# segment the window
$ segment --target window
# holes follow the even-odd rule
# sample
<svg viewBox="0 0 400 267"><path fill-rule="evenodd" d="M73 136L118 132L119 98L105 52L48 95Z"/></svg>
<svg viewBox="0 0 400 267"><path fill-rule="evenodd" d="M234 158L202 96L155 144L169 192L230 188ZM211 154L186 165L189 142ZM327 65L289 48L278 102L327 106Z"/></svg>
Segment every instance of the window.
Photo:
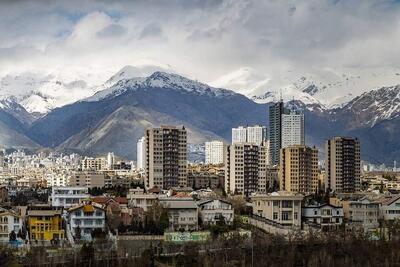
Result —
<svg viewBox="0 0 400 267"><path fill-rule="evenodd" d="M282 207L285 208L292 208L292 201L282 201Z"/></svg>
<svg viewBox="0 0 400 267"><path fill-rule="evenodd" d="M294 212L294 219L297 220L298 218L298 213L296 212Z"/></svg>
<svg viewBox="0 0 400 267"><path fill-rule="evenodd" d="M282 212L281 218L284 222L285 221L289 220L289 216L288 212Z"/></svg>
<svg viewBox="0 0 400 267"><path fill-rule="evenodd" d="M279 213L275 212L273 214L273 219L276 220L278 219L278 214Z"/></svg>

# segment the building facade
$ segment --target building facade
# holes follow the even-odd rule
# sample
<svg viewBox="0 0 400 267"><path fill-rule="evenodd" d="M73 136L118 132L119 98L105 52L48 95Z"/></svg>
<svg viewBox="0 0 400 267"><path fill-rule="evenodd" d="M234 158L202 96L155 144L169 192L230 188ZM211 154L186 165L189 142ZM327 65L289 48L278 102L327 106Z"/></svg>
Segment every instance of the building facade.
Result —
<svg viewBox="0 0 400 267"><path fill-rule="evenodd" d="M294 145L286 148L282 148L281 151L279 171L279 182L280 190L285 191L298 192L306 194L315 192L318 187L318 149L299 145Z"/></svg>
<svg viewBox="0 0 400 267"><path fill-rule="evenodd" d="M267 129L265 126L257 125L253 125L255 126L251 126L245 127L241 126L232 129L232 144L239 143L252 143L258 145L265 145L265 144L267 140Z"/></svg>
<svg viewBox="0 0 400 267"><path fill-rule="evenodd" d="M334 137L326 142L325 150L326 158L325 162L326 174L325 186L327 190L339 193L352 193L360 190L361 163L360 162L361 157L360 154L360 143L357 138L341 137Z"/></svg>
<svg viewBox="0 0 400 267"><path fill-rule="evenodd" d="M329 230L336 230L342 225L344 217L343 211L342 207L335 206L328 204L323 204L319 205L307 205L302 207L302 219L304 223L309 226L321 229L326 231Z"/></svg>
<svg viewBox="0 0 400 267"><path fill-rule="evenodd" d="M284 105L282 100L278 102L273 104L269 108L269 133L270 147L269 151L270 155L270 165L278 165L280 161L279 162L280 154L280 150L282 146L282 115L284 112Z"/></svg>
<svg viewBox="0 0 400 267"><path fill-rule="evenodd" d="M41 240L50 241L54 239L63 239L65 236L65 232L63 227L62 210L60 209L33 209L33 210L27 210L28 224L29 238L32 240Z"/></svg>
<svg viewBox="0 0 400 267"><path fill-rule="evenodd" d="M247 128L243 127L244 126L240 126L236 128L232 128L232 144L239 143L241 143L246 142L247 138Z"/></svg>
<svg viewBox="0 0 400 267"><path fill-rule="evenodd" d="M231 203L221 200L206 200L198 202L200 216L202 220L203 225L214 225L220 223L227 224L229 225L233 223L234 215L234 210Z"/></svg>
<svg viewBox="0 0 400 267"><path fill-rule="evenodd" d="M69 178L68 185L72 187L86 187L91 188L98 187L100 188L105 186L105 183L106 177L104 172L92 171L83 171L81 172L76 172L72 174Z"/></svg>
<svg viewBox="0 0 400 267"><path fill-rule="evenodd" d="M82 162L82 170L93 171L97 171L106 169L107 165L107 161L106 159L101 157L97 158L95 158L85 157Z"/></svg>
<svg viewBox="0 0 400 267"><path fill-rule="evenodd" d="M146 142L145 137L142 137L138 140L137 145L137 169L142 170L144 170L146 165Z"/></svg>
<svg viewBox="0 0 400 267"><path fill-rule="evenodd" d="M10 209L0 208L0 240L3 241L9 241L9 237L12 231L17 235L19 230L22 229L23 225L23 221L21 215L17 211Z"/></svg>
<svg viewBox="0 0 400 267"><path fill-rule="evenodd" d="M214 141L206 142L205 145L205 163L208 164L212 164L216 165L225 163L224 162L224 144L222 141L212 140Z"/></svg>
<svg viewBox="0 0 400 267"><path fill-rule="evenodd" d="M72 207L68 210L68 229L75 238L79 235L81 236L81 239L87 240L91 240L91 234L95 229L99 229L104 230L106 225L105 222L105 211L100 205L96 203L92 203L88 202L83 204Z"/></svg>
<svg viewBox="0 0 400 267"><path fill-rule="evenodd" d="M88 199L90 196L88 192L88 188L86 187L52 187L51 200L52 206L57 207L69 208L69 207L80 204L83 200Z"/></svg>
<svg viewBox="0 0 400 267"><path fill-rule="evenodd" d="M151 188L156 186L163 189L168 189L179 186L183 187L187 187L187 133L185 127L179 128L168 126L162 126L159 128L146 129L146 187Z"/></svg>
<svg viewBox="0 0 400 267"><path fill-rule="evenodd" d="M255 215L266 219L272 222L285 226L290 226L300 228L301 226L301 204L304 197L300 194L280 191L269 194L263 194L252 196L251 198L253 209L253 215Z"/></svg>
<svg viewBox="0 0 400 267"><path fill-rule="evenodd" d="M264 146L259 146L252 143L237 143L230 146L227 150L227 157L230 157L226 164L225 181L225 192L232 194L240 194L248 196L253 193L258 191L262 192L266 190L266 164L267 152Z"/></svg>
<svg viewBox="0 0 400 267"><path fill-rule="evenodd" d="M282 114L282 136L281 134L282 142L282 148L285 148L292 145L305 145L304 121L304 114L303 114L293 111L288 114Z"/></svg>
<svg viewBox="0 0 400 267"><path fill-rule="evenodd" d="M195 203L193 199L177 198L166 198L164 199L160 199L160 203L166 208L168 209L169 223L169 229L173 231L183 230L187 231L192 230L198 230L198 207L196 203Z"/></svg>

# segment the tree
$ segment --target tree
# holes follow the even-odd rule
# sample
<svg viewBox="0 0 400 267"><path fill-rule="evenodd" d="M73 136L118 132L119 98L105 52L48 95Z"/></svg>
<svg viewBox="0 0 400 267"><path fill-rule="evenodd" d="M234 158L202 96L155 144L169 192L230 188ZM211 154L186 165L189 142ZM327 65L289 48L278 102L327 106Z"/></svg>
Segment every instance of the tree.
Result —
<svg viewBox="0 0 400 267"><path fill-rule="evenodd" d="M15 241L17 237L15 231L13 230L9 235L9 241Z"/></svg>
<svg viewBox="0 0 400 267"><path fill-rule="evenodd" d="M147 211L145 214L146 221L146 225L145 226L147 231L153 234L163 234L166 228L167 229L169 225L168 209L163 206L159 201L156 201Z"/></svg>
<svg viewBox="0 0 400 267"><path fill-rule="evenodd" d="M17 234L17 237L22 239L25 240L26 238L26 233L27 235L25 228L20 229L22 228L20 228Z"/></svg>
<svg viewBox="0 0 400 267"><path fill-rule="evenodd" d="M81 229L79 225L75 228L75 238L76 240L80 240L81 238Z"/></svg>

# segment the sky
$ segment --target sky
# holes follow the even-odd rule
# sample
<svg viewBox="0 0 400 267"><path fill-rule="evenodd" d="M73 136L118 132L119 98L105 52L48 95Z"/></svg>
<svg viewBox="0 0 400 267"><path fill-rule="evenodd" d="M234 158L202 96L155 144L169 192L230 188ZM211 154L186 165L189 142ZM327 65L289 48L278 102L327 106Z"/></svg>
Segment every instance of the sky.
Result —
<svg viewBox="0 0 400 267"><path fill-rule="evenodd" d="M357 68L398 67L400 59L400 3L396 1L372 0L312 0L306 1L258 0L163 0L134 1L80 0L59 1L45 0L28 1L18 0L1 0L0 5L0 74L25 71L84 70L101 74L115 72L126 65L154 64L168 67L179 73L204 81L213 81L226 74L247 66L261 73L288 72L314 72L324 68Z"/></svg>

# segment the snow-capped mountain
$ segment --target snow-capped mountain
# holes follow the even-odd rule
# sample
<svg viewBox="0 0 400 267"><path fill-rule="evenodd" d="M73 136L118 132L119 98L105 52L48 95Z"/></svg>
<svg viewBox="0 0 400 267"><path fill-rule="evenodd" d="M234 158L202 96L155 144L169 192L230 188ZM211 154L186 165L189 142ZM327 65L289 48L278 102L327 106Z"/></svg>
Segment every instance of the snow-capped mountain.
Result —
<svg viewBox="0 0 400 267"><path fill-rule="evenodd" d="M100 77L95 74L90 74L84 75L83 73L77 74L55 73L39 73L25 72L23 73L6 75L0 79L0 99L5 99L12 98L22 106L30 113L39 113L44 114L55 108L68 104L89 96L95 92L94 86Z"/></svg>
<svg viewBox="0 0 400 267"><path fill-rule="evenodd" d="M155 72L159 71L166 72L173 72L170 66L145 65L137 66L132 66L129 65L125 66L119 71L110 78L104 83L104 88L106 88L110 87L121 80L128 80L134 78L144 77L148 77L149 76Z"/></svg>
<svg viewBox="0 0 400 267"><path fill-rule="evenodd" d="M110 70L94 70L89 68L69 70L55 70L51 72L42 72L38 71L34 72L10 73L0 77L0 99L4 100L11 98L31 113L45 114L54 109L80 100L91 96L97 92L110 87L119 81L125 79L130 79L134 77L146 77L156 71L165 70L170 70L169 66L144 65L142 66L126 66L116 73ZM106 79L108 77L112 78Z"/></svg>
<svg viewBox="0 0 400 267"><path fill-rule="evenodd" d="M120 80L111 87L98 92L92 96L83 100L84 101L89 102L98 101L118 96L128 91L134 91L139 89L158 88L166 88L180 91L184 91L196 94L217 97L229 96L234 94L234 92L229 90L211 87L206 84L196 81L188 79L180 75L157 71L147 77L140 77Z"/></svg>
<svg viewBox="0 0 400 267"><path fill-rule="evenodd" d="M258 72L251 68L241 68L225 75L210 84L230 89L243 94L259 103L267 103L282 98L286 101L295 100L299 100L306 104L319 104L328 108L333 108L343 106L354 98L365 92L383 87L395 86L400 83L400 69L383 67L381 68L349 68L335 69L329 68L316 70L311 73L301 73L301 71L289 71L281 73L265 74Z"/></svg>
<svg viewBox="0 0 400 267"><path fill-rule="evenodd" d="M352 100L341 109L333 110L331 111L337 115L341 114L345 116L353 113L358 119L357 121L353 121L353 124L359 123L364 126L372 127L379 122L386 120L392 120L396 118L400 118L400 85L390 87L384 87L377 90L366 92Z"/></svg>

